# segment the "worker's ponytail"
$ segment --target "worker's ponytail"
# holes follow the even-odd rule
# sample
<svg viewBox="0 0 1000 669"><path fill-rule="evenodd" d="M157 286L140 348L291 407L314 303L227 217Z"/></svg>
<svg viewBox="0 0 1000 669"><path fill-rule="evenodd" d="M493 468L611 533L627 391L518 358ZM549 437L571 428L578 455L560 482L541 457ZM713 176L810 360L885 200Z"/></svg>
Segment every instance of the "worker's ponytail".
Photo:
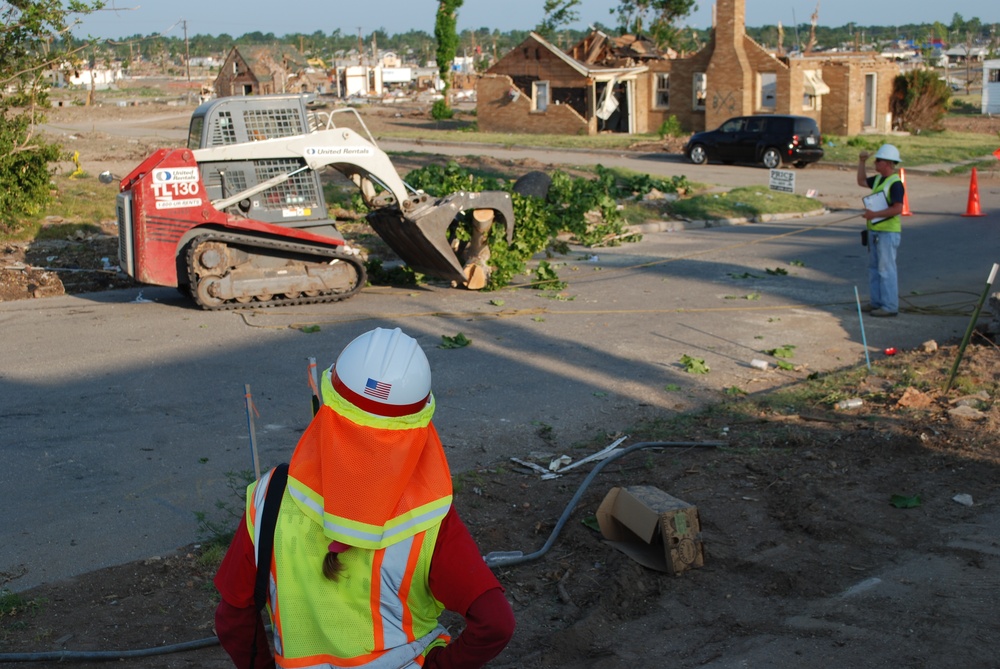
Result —
<svg viewBox="0 0 1000 669"><path fill-rule="evenodd" d="M327 554L324 557L322 571L325 578L332 581L337 581L341 572L343 571L346 565L339 560L339 555L350 547L348 545L337 541L332 541L329 545Z"/></svg>
<svg viewBox="0 0 1000 669"><path fill-rule="evenodd" d="M329 580L334 581L338 580L340 572L346 567L339 559L339 553L329 552L324 557L322 569L324 577Z"/></svg>

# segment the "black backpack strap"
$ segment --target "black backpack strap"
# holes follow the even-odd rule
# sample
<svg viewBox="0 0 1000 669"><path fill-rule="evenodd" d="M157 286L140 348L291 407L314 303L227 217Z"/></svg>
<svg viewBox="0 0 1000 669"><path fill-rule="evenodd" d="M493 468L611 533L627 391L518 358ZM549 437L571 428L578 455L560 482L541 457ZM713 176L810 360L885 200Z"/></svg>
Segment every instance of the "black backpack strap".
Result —
<svg viewBox="0 0 1000 669"><path fill-rule="evenodd" d="M258 612L263 609L267 600L270 568L273 552L274 537L278 514L282 497L286 486L288 467L288 463L282 463L273 470L267 488L264 505L264 510L258 534L257 561L257 567L254 594L255 607Z"/></svg>

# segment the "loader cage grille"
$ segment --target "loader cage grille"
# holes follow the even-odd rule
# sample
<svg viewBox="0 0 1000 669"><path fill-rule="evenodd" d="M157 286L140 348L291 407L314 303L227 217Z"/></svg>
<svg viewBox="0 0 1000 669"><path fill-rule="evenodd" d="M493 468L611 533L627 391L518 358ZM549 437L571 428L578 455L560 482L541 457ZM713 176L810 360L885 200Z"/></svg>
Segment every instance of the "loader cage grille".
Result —
<svg viewBox="0 0 1000 669"><path fill-rule="evenodd" d="M248 189L246 172L237 165L224 170L206 170L204 177L211 198L224 198Z"/></svg>
<svg viewBox="0 0 1000 669"><path fill-rule="evenodd" d="M323 201L317 189L318 181L312 171L304 171L294 175L286 181L264 191L261 195L261 207L270 210L280 210L289 206L318 208ZM295 159L289 160L265 160L253 161L256 172L257 182L261 183L275 176L288 173L302 166L302 162Z"/></svg>
<svg viewBox="0 0 1000 669"><path fill-rule="evenodd" d="M261 109L246 109L243 114L245 127L249 138L254 141L304 134L307 130L303 125L300 109L296 107Z"/></svg>
<svg viewBox="0 0 1000 669"><path fill-rule="evenodd" d="M217 146L233 144L237 143L236 131L232 121L232 116L230 112L224 111L218 114L215 118L211 129L210 146Z"/></svg>

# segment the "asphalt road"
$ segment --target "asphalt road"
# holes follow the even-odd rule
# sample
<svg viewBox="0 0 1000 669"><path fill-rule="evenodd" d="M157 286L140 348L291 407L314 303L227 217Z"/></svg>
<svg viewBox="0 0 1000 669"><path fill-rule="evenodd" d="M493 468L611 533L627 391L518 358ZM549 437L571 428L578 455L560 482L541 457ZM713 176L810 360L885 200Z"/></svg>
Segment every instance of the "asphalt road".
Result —
<svg viewBox="0 0 1000 669"><path fill-rule="evenodd" d="M252 467L244 385L249 384L258 415L253 422L263 466L286 460L309 417L307 358L327 366L348 340L374 326L401 327L419 340L431 361L438 404L436 422L456 472L540 451L580 454L579 446L627 432L638 420L696 409L734 385L752 392L799 380L808 374L862 363L888 347L906 348L961 337L1000 246L996 182L979 182L985 218L964 218L968 180L923 175L909 180L912 195L899 260L904 313L896 319L866 318L861 329L853 289L866 292L856 210L778 222L648 233L642 242L609 249L574 249L557 270L570 283L562 300L523 287L485 294L433 286L410 290L372 288L340 304L235 313L201 312L172 289L155 288L0 304L5 351L0 367L0 486L7 519L0 526L0 586L17 590L100 567L169 552L197 539L196 512L215 513L216 501L235 499L226 487L227 475ZM704 170L659 156L590 156L574 153L565 162L590 160L729 185L767 182L765 169L711 166ZM850 170L810 169L797 172L800 185L849 203L861 194ZM749 363L769 349L791 345L800 371L756 370ZM679 361L683 355L704 359L712 371L705 375L687 374ZM441 338L462 332L473 341L466 349L439 349ZM537 152L541 163L562 162L562 153ZM305 325L320 325L317 333L302 332Z"/></svg>

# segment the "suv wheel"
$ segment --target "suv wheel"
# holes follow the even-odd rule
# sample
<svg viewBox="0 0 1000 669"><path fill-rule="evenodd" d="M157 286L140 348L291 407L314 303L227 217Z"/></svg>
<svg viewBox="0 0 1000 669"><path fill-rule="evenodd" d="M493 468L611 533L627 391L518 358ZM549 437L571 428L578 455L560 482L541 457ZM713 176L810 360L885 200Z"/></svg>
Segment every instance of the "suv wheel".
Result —
<svg viewBox="0 0 1000 669"><path fill-rule="evenodd" d="M705 147L700 144L696 144L691 149L689 153L689 158L691 162L698 165L705 164L707 161L707 152Z"/></svg>
<svg viewBox="0 0 1000 669"><path fill-rule="evenodd" d="M773 147L768 147L763 153L761 159L762 164L769 169L775 169L781 165L781 156L778 150Z"/></svg>

